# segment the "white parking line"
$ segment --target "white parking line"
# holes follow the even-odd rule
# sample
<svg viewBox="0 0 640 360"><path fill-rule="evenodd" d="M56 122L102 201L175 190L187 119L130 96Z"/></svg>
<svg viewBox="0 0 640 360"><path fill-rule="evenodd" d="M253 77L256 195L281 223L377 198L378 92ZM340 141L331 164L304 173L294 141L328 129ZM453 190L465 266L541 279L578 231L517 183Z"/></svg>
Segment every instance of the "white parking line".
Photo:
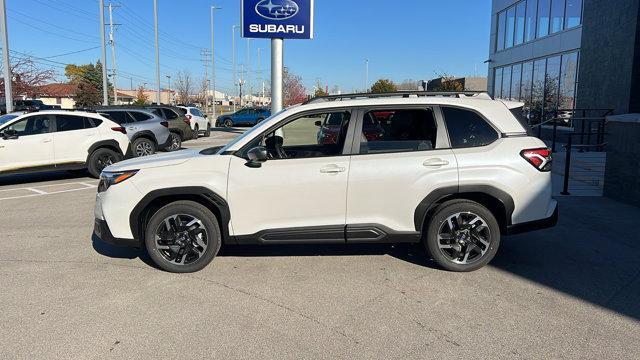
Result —
<svg viewBox="0 0 640 360"><path fill-rule="evenodd" d="M44 185L33 187L14 188L10 189L4 189L0 190L0 201L4 200L8 200L41 196L72 192L84 190L97 188L97 185L91 184L84 182L71 182L67 183L63 183ZM71 186L75 185L82 186L76 188L54 191L45 191L43 188ZM24 192L27 191L32 192L32 194L11 196L10 192L15 192L20 191ZM3 193L4 194L10 195L6 197L2 197Z"/></svg>

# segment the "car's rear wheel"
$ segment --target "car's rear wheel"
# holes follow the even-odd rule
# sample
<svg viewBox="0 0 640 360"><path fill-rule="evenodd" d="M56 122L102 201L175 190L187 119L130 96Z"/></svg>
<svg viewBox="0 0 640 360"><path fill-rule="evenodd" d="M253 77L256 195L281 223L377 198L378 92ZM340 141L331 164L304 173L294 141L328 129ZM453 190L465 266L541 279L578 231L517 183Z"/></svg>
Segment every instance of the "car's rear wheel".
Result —
<svg viewBox="0 0 640 360"><path fill-rule="evenodd" d="M231 119L227 118L228 119L225 119L223 123L224 127L229 128L234 126L233 121Z"/></svg>
<svg viewBox="0 0 640 360"><path fill-rule="evenodd" d="M90 175L95 178L98 178L103 169L121 160L121 156L116 152L110 149L106 148L100 148L93 151L88 160L87 169Z"/></svg>
<svg viewBox="0 0 640 360"><path fill-rule="evenodd" d="M500 242L500 229L494 215L485 207L475 202L467 200L454 200L445 203L438 207L430 220L424 241L428 251L438 265L447 270L461 272L477 270L491 261L497 252Z"/></svg>
<svg viewBox="0 0 640 360"><path fill-rule="evenodd" d="M165 151L170 151L168 152L179 150L182 146L182 140L180 134L171 132L173 133L170 133L171 141L171 145L165 149L167 150Z"/></svg>
<svg viewBox="0 0 640 360"><path fill-rule="evenodd" d="M200 270L209 264L217 254L221 245L221 231L214 215L207 207L192 201L176 201L165 206L156 212L151 218L147 226L145 234L145 244L149 255L156 265L166 271L178 273L194 272Z"/></svg>
<svg viewBox="0 0 640 360"><path fill-rule="evenodd" d="M154 142L150 139L146 138L139 138L134 141L132 145L133 149L133 153L135 157L140 157L155 154L156 150L156 146Z"/></svg>
<svg viewBox="0 0 640 360"><path fill-rule="evenodd" d="M199 135L199 128L198 124L196 124L193 131L193 140L198 139Z"/></svg>
<svg viewBox="0 0 640 360"><path fill-rule="evenodd" d="M204 137L210 137L211 133L211 124L209 123L207 123L207 127L204 133Z"/></svg>

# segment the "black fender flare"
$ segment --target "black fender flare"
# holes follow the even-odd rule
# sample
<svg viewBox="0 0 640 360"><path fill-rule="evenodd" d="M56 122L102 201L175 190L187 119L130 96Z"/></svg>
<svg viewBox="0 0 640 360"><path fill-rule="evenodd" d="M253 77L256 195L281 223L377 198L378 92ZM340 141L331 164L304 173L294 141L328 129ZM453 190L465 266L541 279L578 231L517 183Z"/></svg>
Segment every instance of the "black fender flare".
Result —
<svg viewBox="0 0 640 360"><path fill-rule="evenodd" d="M123 154L119 144L116 140L110 139L108 140L102 140L95 143L89 147L87 156L87 160L86 163L88 163L91 156L94 151L100 148L107 148L114 151L118 153L119 155L124 157L125 154Z"/></svg>
<svg viewBox="0 0 640 360"><path fill-rule="evenodd" d="M133 237L143 243L144 239L143 227L141 225L142 221L149 220L142 218L150 205L158 200L163 200L159 203L167 203L182 200L194 200L203 204L219 216L221 232L223 243L227 243L230 236L228 232L230 219L230 212L228 204L222 197L208 188L196 186L190 187L177 187L160 189L152 191L145 195L138 203L131 212L129 218L130 226Z"/></svg>
<svg viewBox="0 0 640 360"><path fill-rule="evenodd" d="M469 198L479 194L483 196L487 196L496 200L501 203L505 213L503 215L506 223L504 225L509 227L512 223L512 216L514 209L514 202L512 197L504 191L495 187L488 185L463 185L461 186L451 186L436 189L427 195L417 206L414 213L414 223L416 231L422 232L425 221L428 215L439 205L443 202L453 198Z"/></svg>

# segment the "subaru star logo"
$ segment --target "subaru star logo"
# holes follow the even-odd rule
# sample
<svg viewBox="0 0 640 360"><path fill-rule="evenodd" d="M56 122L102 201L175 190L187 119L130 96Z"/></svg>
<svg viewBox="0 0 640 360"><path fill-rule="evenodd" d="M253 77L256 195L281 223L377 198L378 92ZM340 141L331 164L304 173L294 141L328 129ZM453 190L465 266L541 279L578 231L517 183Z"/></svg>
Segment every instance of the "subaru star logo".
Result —
<svg viewBox="0 0 640 360"><path fill-rule="evenodd" d="M262 0L256 5L255 10L257 14L264 18L272 20L283 20L291 18L296 15L299 11L299 7L295 1L291 0Z"/></svg>

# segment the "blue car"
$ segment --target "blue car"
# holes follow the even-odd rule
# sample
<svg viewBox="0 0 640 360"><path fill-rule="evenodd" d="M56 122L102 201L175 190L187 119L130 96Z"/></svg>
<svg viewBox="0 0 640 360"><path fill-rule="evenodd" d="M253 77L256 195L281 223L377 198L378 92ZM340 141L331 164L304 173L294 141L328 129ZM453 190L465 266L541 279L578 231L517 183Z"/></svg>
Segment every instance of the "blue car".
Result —
<svg viewBox="0 0 640 360"><path fill-rule="evenodd" d="M216 127L230 127L244 125L253 126L271 116L270 110L265 108L251 107L247 107L230 114L225 114L218 117L216 123Z"/></svg>

